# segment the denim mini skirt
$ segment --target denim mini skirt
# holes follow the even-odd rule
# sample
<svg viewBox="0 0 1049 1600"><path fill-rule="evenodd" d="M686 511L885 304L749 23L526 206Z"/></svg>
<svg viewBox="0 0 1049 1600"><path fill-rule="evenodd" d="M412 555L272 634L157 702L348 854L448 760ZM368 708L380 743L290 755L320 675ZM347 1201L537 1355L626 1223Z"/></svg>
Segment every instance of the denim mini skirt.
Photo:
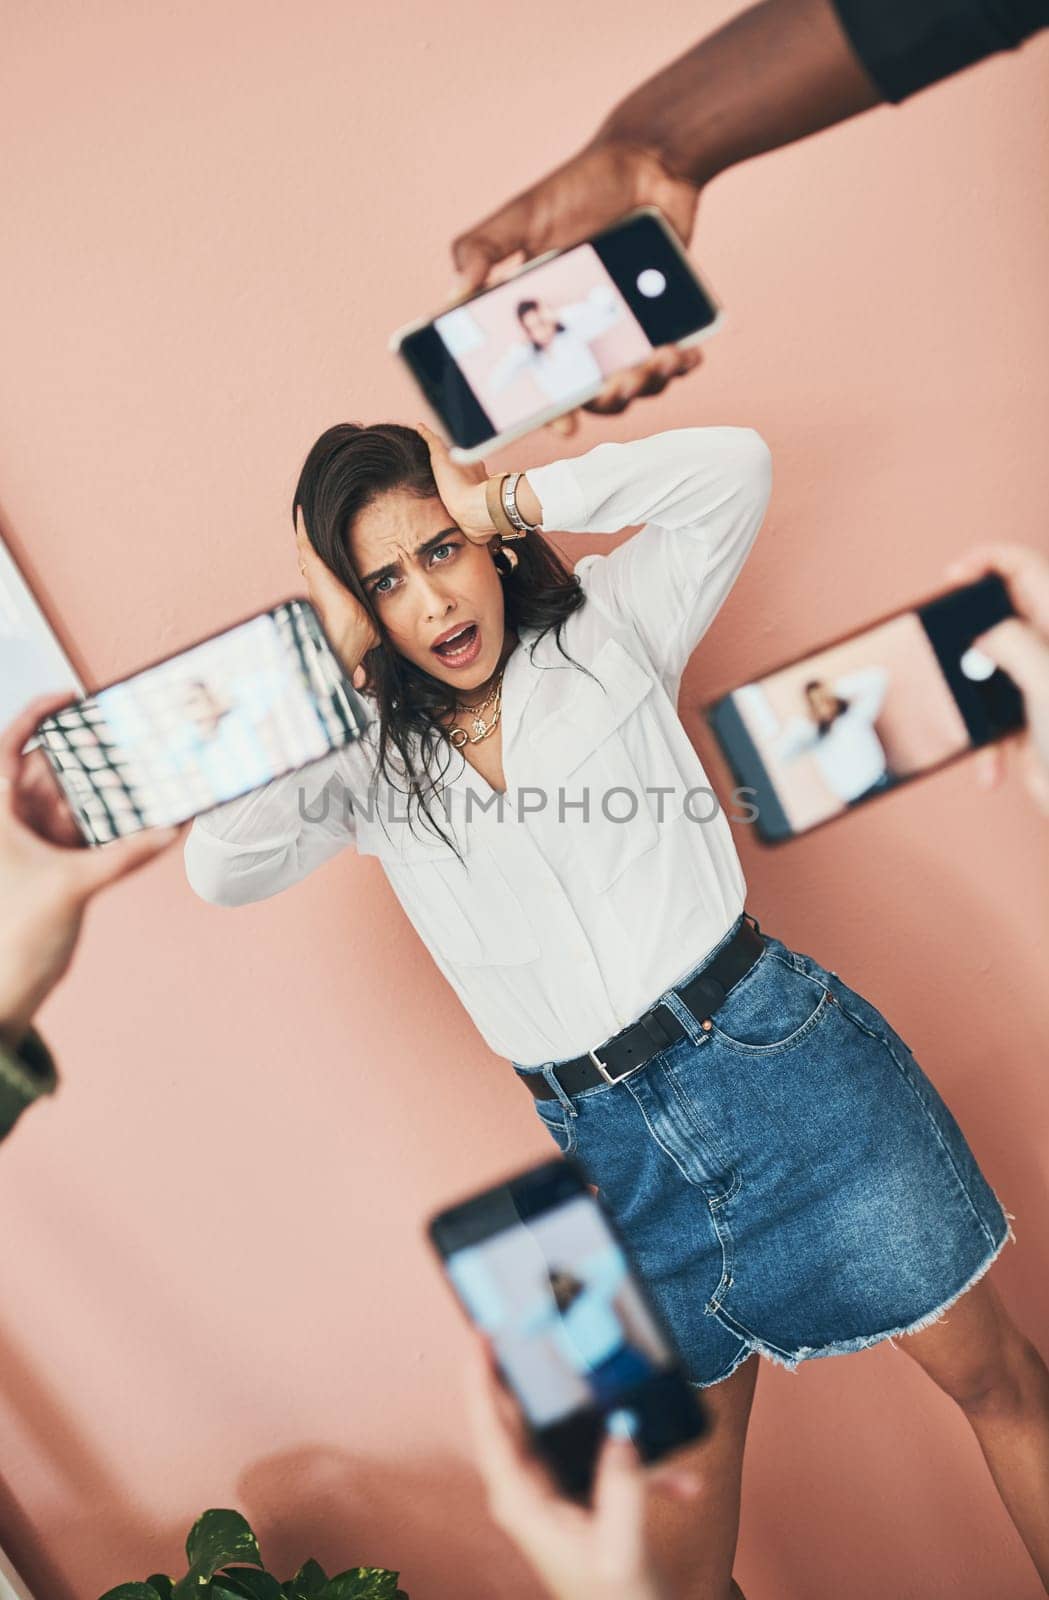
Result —
<svg viewBox="0 0 1049 1600"><path fill-rule="evenodd" d="M764 934L766 949L704 1027L672 990L660 997L688 1032L623 1081L568 1096L554 1082L550 1064L517 1072L541 1071L560 1096L534 1105L561 1152L576 1159L607 1205L696 1385L724 1380L754 1351L792 1369L807 1359L850 1352L930 1325L988 1269L1010 1235L1009 1221L950 1112L905 1045L877 1009L815 960ZM709 954L680 983L707 964Z"/></svg>

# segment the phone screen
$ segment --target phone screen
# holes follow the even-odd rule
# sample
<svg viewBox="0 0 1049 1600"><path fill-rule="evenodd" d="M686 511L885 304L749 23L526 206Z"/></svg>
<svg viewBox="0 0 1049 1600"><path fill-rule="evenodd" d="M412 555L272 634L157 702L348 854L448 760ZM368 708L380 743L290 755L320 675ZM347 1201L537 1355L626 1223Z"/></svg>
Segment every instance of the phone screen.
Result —
<svg viewBox="0 0 1049 1600"><path fill-rule="evenodd" d="M83 833L90 843L103 843L145 828L179 823L321 757L359 736L369 720L367 710L346 680L309 602L294 600L274 608L48 716L38 730L41 743Z"/></svg>
<svg viewBox="0 0 1049 1600"><path fill-rule="evenodd" d="M1003 581L992 576L899 614L739 688L708 709L707 715L740 786L751 791L759 836L775 843L805 832L1023 725L1022 697L1013 682L971 644L976 637L1013 612Z"/></svg>
<svg viewBox="0 0 1049 1600"><path fill-rule="evenodd" d="M715 324L717 310L660 220L640 214L590 241L569 249L481 293L404 337L399 348L455 444L469 450L501 436L520 432L539 419L567 411L593 395L613 373L643 361L655 346L684 340Z"/></svg>
<svg viewBox="0 0 1049 1600"><path fill-rule="evenodd" d="M649 1460L702 1433L705 1421L666 1335L652 1311L605 1214L570 1163L552 1163L436 1221L433 1231L453 1285L470 1318L492 1341L501 1372L520 1404L536 1444L571 1493L587 1489L609 1412L627 1410L640 1454Z"/></svg>

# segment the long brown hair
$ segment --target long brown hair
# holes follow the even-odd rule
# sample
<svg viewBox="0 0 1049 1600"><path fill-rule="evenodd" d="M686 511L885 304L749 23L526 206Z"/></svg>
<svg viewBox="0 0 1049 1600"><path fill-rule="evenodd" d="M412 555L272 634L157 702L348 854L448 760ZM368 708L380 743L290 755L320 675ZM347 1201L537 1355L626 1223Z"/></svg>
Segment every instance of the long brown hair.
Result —
<svg viewBox="0 0 1049 1600"><path fill-rule="evenodd" d="M364 657L368 689L375 696L379 718L378 768L394 789L405 783L410 826L413 807L458 854L458 849L430 810L429 795L449 768L452 748L439 719L456 708L453 687L426 673L394 649L376 609L360 583L349 556L349 533L357 516L382 495L395 489L426 499L438 496L426 443L414 429L390 423L367 426L345 422L327 429L311 448L301 472L293 499L293 521L300 511L308 539L324 563L361 604L376 627L382 642ZM503 589L506 625L538 629L540 638L553 628L558 648L568 662L586 671L565 652L560 635L567 618L586 602L581 583L541 534L532 533L514 546L519 562ZM411 735L421 739L422 771L412 762Z"/></svg>

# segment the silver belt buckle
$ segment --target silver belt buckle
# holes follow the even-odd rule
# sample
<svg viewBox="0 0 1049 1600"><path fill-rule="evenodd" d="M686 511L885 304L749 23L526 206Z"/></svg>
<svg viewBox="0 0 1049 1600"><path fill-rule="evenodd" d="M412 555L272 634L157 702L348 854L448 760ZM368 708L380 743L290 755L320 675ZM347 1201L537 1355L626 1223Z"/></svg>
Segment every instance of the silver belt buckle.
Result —
<svg viewBox="0 0 1049 1600"><path fill-rule="evenodd" d="M588 1049L587 1054L603 1080L610 1085L614 1085L624 1080L638 1071L648 1063L644 1061L640 1062L636 1066L617 1076L612 1076L605 1065L599 1058L593 1050Z"/></svg>

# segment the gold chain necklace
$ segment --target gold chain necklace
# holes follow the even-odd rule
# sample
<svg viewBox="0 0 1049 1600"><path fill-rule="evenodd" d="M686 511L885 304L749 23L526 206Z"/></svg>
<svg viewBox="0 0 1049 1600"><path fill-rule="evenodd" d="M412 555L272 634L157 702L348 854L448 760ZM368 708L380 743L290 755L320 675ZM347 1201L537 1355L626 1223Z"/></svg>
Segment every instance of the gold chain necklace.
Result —
<svg viewBox="0 0 1049 1600"><path fill-rule="evenodd" d="M454 726L450 730L449 739L454 748L460 749L467 743L475 744L489 737L495 730L499 723L501 715L501 693L504 668L500 673L495 688L484 700L472 706L465 706L456 701L456 710L467 714L471 717L472 735L465 728ZM487 721L482 713L494 702L495 707L491 722Z"/></svg>
<svg viewBox="0 0 1049 1600"><path fill-rule="evenodd" d="M458 711L469 713L485 709L494 701L500 690L502 679L502 673L500 673L499 678L495 686L488 696L480 702L469 704L456 701L456 707Z"/></svg>

